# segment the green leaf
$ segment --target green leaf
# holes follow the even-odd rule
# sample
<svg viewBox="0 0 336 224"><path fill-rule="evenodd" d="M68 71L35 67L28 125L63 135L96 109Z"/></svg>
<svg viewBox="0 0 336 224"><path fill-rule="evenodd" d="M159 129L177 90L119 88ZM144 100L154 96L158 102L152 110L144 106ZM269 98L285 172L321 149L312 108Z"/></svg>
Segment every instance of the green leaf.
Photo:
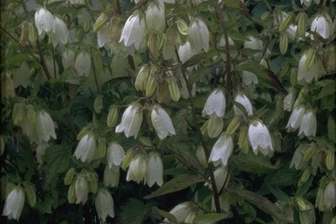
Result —
<svg viewBox="0 0 336 224"><path fill-rule="evenodd" d="M221 213L211 213L207 214L202 214L197 216L193 219L193 223L197 224L210 223L214 223L224 219L228 217L230 213L225 213L227 214Z"/></svg>
<svg viewBox="0 0 336 224"><path fill-rule="evenodd" d="M294 223L294 218L291 216L286 215L286 214L281 212L279 208L278 208L270 201L266 198L256 193L250 191L238 189L232 189L230 188L226 190L228 191L228 192L237 194L238 196L243 198L251 203L255 205L260 209L274 218L288 223Z"/></svg>
<svg viewBox="0 0 336 224"><path fill-rule="evenodd" d="M233 163L240 169L244 171L255 173L262 174L272 173L279 169L279 167L272 165L269 159L259 154L260 155L254 155L251 151L249 154L245 154L241 153L234 157L233 158Z"/></svg>
<svg viewBox="0 0 336 224"><path fill-rule="evenodd" d="M170 213L166 211L160 209L156 207L153 207L153 211L154 210L158 213L165 218L167 218L170 222L177 223L176 217Z"/></svg>
<svg viewBox="0 0 336 224"><path fill-rule="evenodd" d="M284 94L287 95L288 93L279 80L275 74L270 70L266 68L262 65L258 63L251 60L240 63L240 64L237 65L236 69L239 71L248 71L253 73L261 80L271 85L271 86L279 91Z"/></svg>
<svg viewBox="0 0 336 224"><path fill-rule="evenodd" d="M276 187L274 187L271 185L266 181L265 182L265 183L268 188L275 197L280 201L285 201L289 198L288 195Z"/></svg>
<svg viewBox="0 0 336 224"><path fill-rule="evenodd" d="M266 177L267 182L272 185L274 186L281 187L279 188L284 187L294 185L296 184L300 177L299 173L297 170L283 167L280 169L275 173ZM288 166L286 167L289 167L289 163Z"/></svg>
<svg viewBox="0 0 336 224"><path fill-rule="evenodd" d="M146 205L140 201L136 199L130 199L125 205L121 206L122 213L121 214L122 223L133 224L142 224L146 219L151 209L151 204L146 204Z"/></svg>
<svg viewBox="0 0 336 224"><path fill-rule="evenodd" d="M144 197L146 199L148 199L156 197L174 192L182 190L193 184L195 184L200 182L204 182L207 181L203 178L199 176L193 176L185 174L181 175L180 175L171 180L167 182L161 187L159 189Z"/></svg>
<svg viewBox="0 0 336 224"><path fill-rule="evenodd" d="M336 93L336 87L335 89L336 83L336 81L334 80L326 80L326 82L325 82L323 87L316 98L316 99L320 99L326 96L331 95Z"/></svg>
<svg viewBox="0 0 336 224"><path fill-rule="evenodd" d="M328 119L327 128L328 132L328 136L330 140L334 143L336 143L336 127L335 122L332 117L331 114Z"/></svg>
<svg viewBox="0 0 336 224"><path fill-rule="evenodd" d="M69 165L71 157L71 150L67 148L62 145L52 145L47 149L44 157L46 166L46 172L52 177L57 174L60 173L67 171L69 169Z"/></svg>

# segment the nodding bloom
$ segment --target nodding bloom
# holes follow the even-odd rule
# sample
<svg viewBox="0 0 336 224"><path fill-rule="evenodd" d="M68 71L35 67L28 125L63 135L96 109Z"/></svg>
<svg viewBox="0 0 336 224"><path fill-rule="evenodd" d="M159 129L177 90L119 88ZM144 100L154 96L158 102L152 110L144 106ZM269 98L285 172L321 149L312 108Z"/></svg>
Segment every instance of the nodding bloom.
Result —
<svg viewBox="0 0 336 224"><path fill-rule="evenodd" d="M259 150L264 156L268 155L269 156L273 155L273 151L272 140L269 131L265 125L260 121L254 120L250 125L248 131L248 135L249 141L252 147L255 154L257 155Z"/></svg>
<svg viewBox="0 0 336 224"><path fill-rule="evenodd" d="M114 202L112 196L109 192L109 191L105 189L102 189L98 191L97 196L95 200L95 206L99 217L103 222L106 220L107 216L113 217L115 216L114 209Z"/></svg>
<svg viewBox="0 0 336 224"><path fill-rule="evenodd" d="M89 185L88 182L83 175L79 175L75 183L75 188L76 204L83 203L81 204L85 204L88 198L89 189Z"/></svg>
<svg viewBox="0 0 336 224"><path fill-rule="evenodd" d="M89 54L87 52L83 51L77 55L75 62L75 69L78 76L83 76L83 75L87 77L90 75L91 71L91 58Z"/></svg>
<svg viewBox="0 0 336 224"><path fill-rule="evenodd" d="M231 155L233 150L233 146L234 146L232 137L224 132L216 142L213 147L209 158L209 162L215 162L221 159L222 165L227 166L228 160L229 159Z"/></svg>
<svg viewBox="0 0 336 224"><path fill-rule="evenodd" d="M41 35L43 31L48 33L49 32L55 32L55 21L53 16L49 11L44 8L41 8L37 10L35 14L35 24L38 31L39 35Z"/></svg>
<svg viewBox="0 0 336 224"><path fill-rule="evenodd" d="M6 198L6 199L3 212L2 215L4 216L8 216L8 220L15 219L18 221L21 215L23 208L25 200L25 195L23 189L19 187L15 187L15 188L11 190L11 191Z"/></svg>
<svg viewBox="0 0 336 224"><path fill-rule="evenodd" d="M161 33L164 31L166 23L165 20L165 9L164 4L159 2L151 2L148 7L145 14L147 28L149 32L150 31L160 33Z"/></svg>
<svg viewBox="0 0 336 224"><path fill-rule="evenodd" d="M122 33L119 42L123 41L125 46L128 47L134 44L134 46L137 50L139 49L142 42L143 41L146 28L145 19L141 17L139 12L136 12L130 16L127 20L122 31Z"/></svg>
<svg viewBox="0 0 336 224"><path fill-rule="evenodd" d="M244 107L246 111L248 116L252 115L253 113L252 105L249 99L243 94L239 94L235 97L234 101L240 104ZM234 105L234 111L235 115L244 115L243 111L241 111L238 107Z"/></svg>
<svg viewBox="0 0 336 224"><path fill-rule="evenodd" d="M155 182L160 186L162 186L163 182L163 166L162 161L160 155L156 152L151 152L149 155L146 172L145 181L148 185L150 187L152 187L153 186Z"/></svg>
<svg viewBox="0 0 336 224"><path fill-rule="evenodd" d="M54 139L56 139L55 128L54 122L48 113L44 111L40 111L37 113L36 120L36 128L37 132L41 139L45 141L46 142L48 142L51 136Z"/></svg>
<svg viewBox="0 0 336 224"><path fill-rule="evenodd" d="M202 116L210 115L214 114L218 116L219 117L224 117L225 113L226 103L224 92L220 89L215 89L208 97L203 110L202 112Z"/></svg>
<svg viewBox="0 0 336 224"><path fill-rule="evenodd" d="M160 140L164 139L169 135L174 135L176 134L171 120L167 112L164 110L159 106L154 106L151 113L151 119L153 126L157 133Z"/></svg>
<svg viewBox="0 0 336 224"><path fill-rule="evenodd" d="M138 183L143 180L144 180L146 174L147 166L146 156L143 154L140 153L136 155L135 156L130 162L126 178L127 182L128 181L132 180Z"/></svg>
<svg viewBox="0 0 336 224"><path fill-rule="evenodd" d="M286 127L287 128L287 132L293 132L297 130L300 127L303 115L305 114L305 107L303 106L298 106L293 110Z"/></svg>
<svg viewBox="0 0 336 224"><path fill-rule="evenodd" d="M109 168L112 168L113 165L118 166L120 166L125 157L125 153L124 150L120 144L116 142L112 142L109 146L107 150L107 157Z"/></svg>
<svg viewBox="0 0 336 224"><path fill-rule="evenodd" d="M325 39L327 39L334 34L333 22L331 18L328 14L324 14L326 15L318 16L312 21L311 27L311 31L315 31ZM313 40L313 37L312 38Z"/></svg>
<svg viewBox="0 0 336 224"><path fill-rule="evenodd" d="M132 136L134 136L134 138L136 138L140 129L141 124L143 119L143 113L141 109L141 105L139 103L135 102L136 103L133 103L128 107L127 108L123 114L122 119L120 124L116 126L115 132L118 133L124 132L125 136L128 138Z"/></svg>
<svg viewBox="0 0 336 224"><path fill-rule="evenodd" d="M312 63L311 67L308 70L306 66L307 58L308 53L304 53L300 59L298 67L297 79L299 83L299 84L304 85L308 83L311 83L313 79L316 81L318 80L319 76L323 74L324 71L322 63L319 57L315 58L315 59Z"/></svg>
<svg viewBox="0 0 336 224"><path fill-rule="evenodd" d="M74 156L78 159L79 159L83 162L89 162L94 159L98 157L98 155L95 137L94 137L93 133L89 133L82 137L82 138L78 144L76 149L74 153Z"/></svg>
<svg viewBox="0 0 336 224"><path fill-rule="evenodd" d="M299 134L300 138L305 137L303 136L309 137L313 137L316 135L316 131L317 125L316 116L313 112L312 110L309 110L303 115L302 120L300 126L298 136Z"/></svg>
<svg viewBox="0 0 336 224"><path fill-rule="evenodd" d="M206 24L203 20L198 18L193 18L189 27L188 39L190 43L191 48L196 52L198 52L202 50L203 49L207 52L209 48L209 32L208 28Z"/></svg>

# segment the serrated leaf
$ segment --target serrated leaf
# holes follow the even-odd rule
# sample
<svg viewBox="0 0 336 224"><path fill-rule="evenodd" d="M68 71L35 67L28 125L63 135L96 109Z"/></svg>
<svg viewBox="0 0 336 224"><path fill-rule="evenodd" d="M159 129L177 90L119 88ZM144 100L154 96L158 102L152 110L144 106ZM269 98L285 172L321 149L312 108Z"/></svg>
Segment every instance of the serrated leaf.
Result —
<svg viewBox="0 0 336 224"><path fill-rule="evenodd" d="M195 176L184 174L182 175L180 175L167 182L161 187L159 189L144 197L146 199L148 199L156 197L174 192L182 190L193 184L195 184L201 182L205 182L204 178L203 178L199 176Z"/></svg>
<svg viewBox="0 0 336 224"><path fill-rule="evenodd" d="M142 224L148 215L151 209L151 205L150 204L146 204L146 205L140 201L135 199L130 199L125 205L121 206L122 211L121 216L121 218L123 223L132 224Z"/></svg>
<svg viewBox="0 0 336 224"><path fill-rule="evenodd" d="M335 89L336 83L336 81L332 80L326 80L326 83L325 81L323 87L320 91L317 97L316 98L316 99L320 99L326 96L331 95L336 93L336 87Z"/></svg>
<svg viewBox="0 0 336 224"><path fill-rule="evenodd" d="M71 158L71 151L65 147L61 145L53 145L47 149L44 157L46 166L46 171L51 177L59 173L65 172L69 169L69 165Z"/></svg>
<svg viewBox="0 0 336 224"><path fill-rule="evenodd" d="M234 193L248 201L256 206L260 209L274 218L275 218L288 223L294 223L294 219L293 216L289 216L284 213L280 211L280 209L276 207L273 203L266 198L256 193L250 191L239 189L232 189L230 188L226 190L230 193Z"/></svg>
<svg viewBox="0 0 336 224"><path fill-rule="evenodd" d="M224 219L228 217L229 215L229 213L223 214L225 213L211 213L207 214L202 214L197 216L193 219L193 223L197 224L210 223L214 223Z"/></svg>
<svg viewBox="0 0 336 224"><path fill-rule="evenodd" d="M233 163L240 169L244 171L255 173L262 174L272 173L279 169L279 167L272 165L269 159L268 158L261 155L254 155L254 154L250 152L249 154L245 154L241 153L234 157L233 158Z"/></svg>

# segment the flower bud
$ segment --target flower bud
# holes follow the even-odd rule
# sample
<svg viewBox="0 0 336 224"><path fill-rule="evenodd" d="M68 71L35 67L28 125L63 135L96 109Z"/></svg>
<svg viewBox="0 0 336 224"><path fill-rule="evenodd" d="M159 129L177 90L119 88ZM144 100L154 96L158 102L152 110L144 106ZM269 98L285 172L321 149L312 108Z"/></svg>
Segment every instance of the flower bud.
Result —
<svg viewBox="0 0 336 224"><path fill-rule="evenodd" d="M333 210L336 206L336 182L334 181L330 181L326 186L324 192L324 201L326 210Z"/></svg>
<svg viewBox="0 0 336 224"><path fill-rule="evenodd" d="M76 168L70 168L66 174L64 178L64 184L66 185L70 185L72 182L74 178L77 173L75 169Z"/></svg>
<svg viewBox="0 0 336 224"><path fill-rule="evenodd" d="M99 137L98 144L98 153L101 159L102 158L105 156L106 152L106 142L105 138L101 137L100 139Z"/></svg>
<svg viewBox="0 0 336 224"><path fill-rule="evenodd" d="M103 108L103 96L102 94L98 94L95 98L94 103L94 107L93 107L95 112L99 114Z"/></svg>
<svg viewBox="0 0 336 224"><path fill-rule="evenodd" d="M21 187L14 187L7 196L6 199L3 212L2 215L4 216L8 216L8 220L15 219L18 221L22 212L25 200L25 196L24 192Z"/></svg>
<svg viewBox="0 0 336 224"><path fill-rule="evenodd" d="M224 126L223 118L217 116L213 114L209 116L209 119L207 123L207 129L206 129L208 134L210 138L214 138L218 136L221 133Z"/></svg>
<svg viewBox="0 0 336 224"><path fill-rule="evenodd" d="M244 127L240 129L239 137L238 140L238 144L241 150L244 154L247 154L249 150L248 137L248 131L246 127Z"/></svg>
<svg viewBox="0 0 336 224"><path fill-rule="evenodd" d="M29 183L27 185L25 182L24 187L24 191L28 202L31 207L34 207L36 204L36 194L35 190L36 191L33 185Z"/></svg>
<svg viewBox="0 0 336 224"><path fill-rule="evenodd" d="M188 35L189 31L188 25L186 23L183 19L179 18L178 18L176 22L177 28L180 34L184 35L184 36Z"/></svg>
<svg viewBox="0 0 336 224"><path fill-rule="evenodd" d="M109 18L105 13L101 13L100 15L95 22L94 26L93 27L93 31L96 32L100 31L104 26L107 22Z"/></svg>
<svg viewBox="0 0 336 224"><path fill-rule="evenodd" d="M303 154L303 160L305 161L309 161L314 155L316 153L317 147L315 143L311 143L309 147Z"/></svg>
<svg viewBox="0 0 336 224"><path fill-rule="evenodd" d="M24 103L15 103L13 107L12 118L14 125L19 126L21 126L22 123L26 113L27 113L26 107Z"/></svg>
<svg viewBox="0 0 336 224"><path fill-rule="evenodd" d="M294 13L288 13L286 16L281 22L279 26L279 32L281 33L287 29L292 23L294 19Z"/></svg>
<svg viewBox="0 0 336 224"><path fill-rule="evenodd" d="M103 67L102 56L100 52L101 51L95 51L93 55L93 62L94 68L96 72L97 75L102 73L103 71Z"/></svg>
<svg viewBox="0 0 336 224"><path fill-rule="evenodd" d="M87 77L90 75L91 71L91 60L90 56L87 52L83 51L77 55L75 63L75 69L78 76L83 76L83 75Z"/></svg>
<svg viewBox="0 0 336 224"><path fill-rule="evenodd" d="M113 217L115 216L114 209L114 202L112 197L110 193L105 189L101 189L100 191L99 189L97 196L95 200L95 205L100 221L101 219L104 223L107 217L108 216Z"/></svg>
<svg viewBox="0 0 336 224"><path fill-rule="evenodd" d="M118 44L121 36L122 28L118 19L116 18L112 18L110 22L109 29L109 34L108 32L109 38L109 43L114 44Z"/></svg>
<svg viewBox="0 0 336 224"><path fill-rule="evenodd" d="M335 163L335 152L331 151L332 150L327 150L326 153L325 164L328 170L333 170Z"/></svg>
<svg viewBox="0 0 336 224"><path fill-rule="evenodd" d="M28 118L31 122L35 122L36 118L36 115L35 110L33 106L34 105L29 104L27 106L26 104L26 109Z"/></svg>
<svg viewBox="0 0 336 224"><path fill-rule="evenodd" d="M162 34L150 33L149 33L147 37L147 45L151 55L155 58L157 59L158 58L160 54L159 50L160 50L163 44L164 39Z"/></svg>
<svg viewBox="0 0 336 224"><path fill-rule="evenodd" d="M198 160L204 169L205 168L207 167L207 162L205 153L203 147L199 146L198 148L197 146L196 155L196 156Z"/></svg>
<svg viewBox="0 0 336 224"><path fill-rule="evenodd" d="M117 121L118 121L119 114L118 111L118 107L115 105L111 105L113 106L110 106L109 112L107 118L107 126L110 128L115 126Z"/></svg>
<svg viewBox="0 0 336 224"><path fill-rule="evenodd" d="M307 27L308 21L308 17L306 13L305 12L301 12L297 15L296 20L298 21L297 26L298 27L297 32L299 36L301 36L305 35Z"/></svg>
<svg viewBox="0 0 336 224"><path fill-rule="evenodd" d="M155 75L156 74L153 74L149 76L146 86L145 91L145 96L148 97L152 96L154 93L158 85Z"/></svg>
<svg viewBox="0 0 336 224"><path fill-rule="evenodd" d="M23 46L25 46L25 44L27 40L29 33L29 26L27 22L26 23L25 21L21 27L21 32L19 40L19 44Z"/></svg>
<svg viewBox="0 0 336 224"><path fill-rule="evenodd" d="M281 54L284 54L282 55L286 54L288 46L288 37L287 33L284 33L280 35L280 40L279 40L280 42L279 47Z"/></svg>
<svg viewBox="0 0 336 224"><path fill-rule="evenodd" d="M312 168L309 167L305 168L305 169L302 175L299 180L298 185L299 187L303 185L309 178L311 174L311 169Z"/></svg>
<svg viewBox="0 0 336 224"><path fill-rule="evenodd" d="M232 120L228 126L226 130L226 134L228 135L232 135L239 127L242 121L242 117L238 115L238 116L236 115Z"/></svg>
<svg viewBox="0 0 336 224"><path fill-rule="evenodd" d="M179 100L181 96L180 91L177 84L175 79L174 78L170 78L166 81L168 81L168 87L170 95L172 100L176 102L177 101Z"/></svg>
<svg viewBox="0 0 336 224"><path fill-rule="evenodd" d="M34 24L33 23L29 23L29 29L28 33L29 31L28 37L30 42L31 41L33 43L35 43L37 41L38 33L37 35L37 30Z"/></svg>
<svg viewBox="0 0 336 224"><path fill-rule="evenodd" d="M150 74L150 68L148 64L144 64L139 71L136 78L135 83L135 89L139 91L142 90L143 92L146 88L147 84Z"/></svg>
<svg viewBox="0 0 336 224"><path fill-rule="evenodd" d="M307 208L304 200L302 197L298 197L295 199L297 204L300 211L304 211L308 209Z"/></svg>
<svg viewBox="0 0 336 224"><path fill-rule="evenodd" d="M15 96L15 92L13 80L10 74L8 72L1 75L1 99L3 99L9 97L13 97Z"/></svg>

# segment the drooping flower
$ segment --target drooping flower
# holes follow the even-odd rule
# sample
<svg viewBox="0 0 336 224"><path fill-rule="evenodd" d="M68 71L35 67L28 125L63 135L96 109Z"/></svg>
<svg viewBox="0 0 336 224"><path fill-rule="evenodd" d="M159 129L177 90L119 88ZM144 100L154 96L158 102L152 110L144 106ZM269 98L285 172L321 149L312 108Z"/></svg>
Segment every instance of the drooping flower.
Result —
<svg viewBox="0 0 336 224"><path fill-rule="evenodd" d="M254 59L258 61L261 60L263 48L263 42L259 39L253 36L248 36L249 40L244 42L244 48L249 49L260 51L260 52L254 54L253 57ZM270 53L266 52L265 57L269 55L268 54Z"/></svg>
<svg viewBox="0 0 336 224"><path fill-rule="evenodd" d="M163 3L157 2L153 2L151 3L150 3L146 11L145 15L146 19L146 23L148 31L157 32L157 33L161 33L164 31L165 27L165 8Z"/></svg>
<svg viewBox="0 0 336 224"><path fill-rule="evenodd" d="M215 89L208 97L203 110L202 112L202 116L210 115L215 114L219 117L224 117L225 113L226 103L224 92L220 89Z"/></svg>
<svg viewBox="0 0 336 224"><path fill-rule="evenodd" d="M310 7L310 5L312 1L313 0L300 0L302 6L303 5L304 5L308 7L309 5ZM315 3L318 4L320 3L320 0L314 0Z"/></svg>
<svg viewBox="0 0 336 224"><path fill-rule="evenodd" d="M36 157L37 161L39 164L43 164L43 159L42 159L44 154L45 154L46 149L50 146L49 145L47 142L41 141L43 142L39 143L36 149Z"/></svg>
<svg viewBox="0 0 336 224"><path fill-rule="evenodd" d="M333 210L336 206L336 182L334 181L330 181L326 186L324 192L324 199L325 209L328 210Z"/></svg>
<svg viewBox="0 0 336 224"><path fill-rule="evenodd" d="M206 24L202 19L198 18L194 18L191 22L190 26L189 27L188 39L190 43L191 48L195 51L198 52L202 50L203 49L207 52L209 48L209 32L208 28Z"/></svg>
<svg viewBox="0 0 336 224"><path fill-rule="evenodd" d="M219 166L214 172L214 176L216 184L217 191L219 191L225 187L224 184L226 184L227 185L229 181L228 182L228 178L230 178L227 166ZM212 185L208 183L206 183L205 186L209 186L210 189L212 189Z"/></svg>
<svg viewBox="0 0 336 224"><path fill-rule="evenodd" d="M46 142L48 142L51 136L54 139L56 139L55 128L54 122L50 116L47 112L41 110L41 111L38 112L36 116L36 129L38 134L40 138Z"/></svg>
<svg viewBox="0 0 336 224"><path fill-rule="evenodd" d="M97 196L95 200L95 206L99 217L104 223L107 217L108 216L113 217L115 216L114 209L114 202L111 194L105 189L101 189L100 191L99 189Z"/></svg>
<svg viewBox="0 0 336 224"><path fill-rule="evenodd" d="M141 18L140 13L136 12L128 18L124 26L119 42L123 41L125 46L131 46L133 43L137 51L140 47L140 43L141 44L144 38L145 31L146 27L144 18Z"/></svg>
<svg viewBox="0 0 336 224"><path fill-rule="evenodd" d="M194 207L192 202L184 202L182 203L177 205L168 213L170 213L175 217L177 222L180 223L192 223L193 219L196 215ZM168 222L168 221L167 217L164 221L164 222Z"/></svg>
<svg viewBox="0 0 336 224"><path fill-rule="evenodd" d="M109 168L112 168L113 165L118 166L120 166L121 162L123 161L125 157L125 153L124 150L120 144L115 142L112 142L108 148L107 153L107 158L109 166Z"/></svg>
<svg viewBox="0 0 336 224"><path fill-rule="evenodd" d="M97 40L98 46L99 48L104 47L107 42L108 42L109 38L109 28L110 24L108 23L106 23L97 33Z"/></svg>
<svg viewBox="0 0 336 224"><path fill-rule="evenodd" d="M75 69L78 76L83 76L83 75L87 77L90 75L91 71L91 60L90 56L87 52L83 51L77 55L75 62Z"/></svg>
<svg viewBox="0 0 336 224"><path fill-rule="evenodd" d="M286 111L290 111L288 112L292 111L293 106L295 97L295 89L294 89L290 87L289 92L288 90L288 95L284 98L283 103L283 110Z"/></svg>
<svg viewBox="0 0 336 224"><path fill-rule="evenodd" d="M73 67L75 63L75 57L74 59L75 54L72 49L67 49L63 51L62 56L62 62L64 69L66 69L70 67Z"/></svg>
<svg viewBox="0 0 336 224"><path fill-rule="evenodd" d="M53 46L56 47L58 43L66 44L68 42L69 36L69 32L67 26L64 21L57 16L54 17L55 28L54 32L50 33L49 33Z"/></svg>
<svg viewBox="0 0 336 224"><path fill-rule="evenodd" d="M299 83L300 84L304 85L308 83L311 83L313 79L316 81L317 81L320 75L323 74L323 66L321 61L319 57L317 56L313 62L310 68L308 70L306 66L307 58L308 53L304 53L300 59L298 67L297 79Z"/></svg>
<svg viewBox="0 0 336 224"><path fill-rule="evenodd" d="M233 149L233 141L232 137L224 132L216 142L213 147L209 158L209 162L215 162L219 160L221 160L223 166L227 166L228 160L230 157L232 153Z"/></svg>
<svg viewBox="0 0 336 224"><path fill-rule="evenodd" d="M246 111L248 116L252 115L253 113L252 105L249 99L243 94L239 94L235 97L234 101L238 103L244 107ZM234 105L234 111L235 115L244 115L244 114L238 107Z"/></svg>
<svg viewBox="0 0 336 224"><path fill-rule="evenodd" d="M11 191L6 198L6 199L3 212L2 215L4 216L8 216L8 220L15 219L18 221L21 215L23 208L25 200L25 195L23 189L19 187L15 187L15 188L11 190Z"/></svg>
<svg viewBox="0 0 336 224"><path fill-rule="evenodd" d="M88 182L83 175L79 175L75 183L75 188L76 204L83 203L81 204L85 204L88 198L89 189L89 185Z"/></svg>
<svg viewBox="0 0 336 224"><path fill-rule="evenodd" d="M310 144L300 144L298 148L296 149L291 162L290 167L291 168L295 167L296 170L300 170L305 166L307 165L307 161L303 160L303 156L304 152L308 149L309 145Z"/></svg>
<svg viewBox="0 0 336 224"><path fill-rule="evenodd" d="M169 135L175 135L176 133L171 120L167 112L164 110L159 106L154 106L151 113L151 119L153 126L157 133L160 140L164 139Z"/></svg>
<svg viewBox="0 0 336 224"><path fill-rule="evenodd" d="M128 107L127 108L123 114L122 119L120 124L116 126L115 132L118 133L124 132L124 133L127 138L133 136L136 138L140 129L141 124L143 119L143 111L142 113L141 107L139 103L135 102L136 103L133 103Z"/></svg>
<svg viewBox="0 0 336 224"><path fill-rule="evenodd" d="M242 80L244 85L258 84L258 78L254 73L247 71L243 70L245 71L242 71Z"/></svg>
<svg viewBox="0 0 336 224"><path fill-rule="evenodd" d="M248 129L248 135L249 141L252 147L255 154L257 155L259 150L264 156L268 155L272 155L273 151L273 149L272 140L268 129L267 128L261 121L255 120L250 125Z"/></svg>
<svg viewBox="0 0 336 224"><path fill-rule="evenodd" d="M309 137L313 137L316 135L316 131L317 125L316 116L313 112L312 110L309 110L303 115L300 127L298 135L300 136L301 139L303 136Z"/></svg>
<svg viewBox="0 0 336 224"><path fill-rule="evenodd" d="M94 133L89 133L82 137L82 138L78 144L78 145L74 153L74 156L78 159L79 159L83 162L89 162L94 159L98 157L96 142L95 138L93 134Z"/></svg>
<svg viewBox="0 0 336 224"><path fill-rule="evenodd" d="M226 42L223 34L219 40L218 47L225 48L226 46ZM237 50L233 49L230 49L230 56L233 58L237 56ZM229 46L234 46L235 43L234 42L229 36L228 38ZM225 62L226 60L226 55L225 53L221 53L221 57Z"/></svg>
<svg viewBox="0 0 336 224"><path fill-rule="evenodd" d="M334 32L333 23L331 18L328 14L324 14L326 15L318 16L312 21L311 27L311 31L315 31L325 39L327 39L331 36L332 36Z"/></svg>
<svg viewBox="0 0 336 224"><path fill-rule="evenodd" d="M153 186L155 182L160 186L162 186L163 182L163 166L162 161L160 155L156 152L151 152L149 155L147 167L146 171L145 182L149 185L147 186L151 187Z"/></svg>
<svg viewBox="0 0 336 224"><path fill-rule="evenodd" d="M293 111L290 117L286 127L287 128L287 132L293 132L299 128L301 124L302 118L305 113L305 107L303 106L297 106Z"/></svg>
<svg viewBox="0 0 336 224"><path fill-rule="evenodd" d="M117 187L119 185L120 173L120 167L118 166L112 165L112 166L110 169L109 166L106 166L104 170L104 183L106 187L110 186L113 187Z"/></svg>
<svg viewBox="0 0 336 224"><path fill-rule="evenodd" d="M38 31L39 35L41 35L43 31L46 32L55 32L55 23L53 15L47 10L45 8L41 8L37 10L35 14L35 24Z"/></svg>
<svg viewBox="0 0 336 224"><path fill-rule="evenodd" d="M191 48L190 42L188 41L186 41L183 45L179 46L178 50L178 54L180 59L182 63L184 63L188 60L193 56L195 55L195 50Z"/></svg>
<svg viewBox="0 0 336 224"><path fill-rule="evenodd" d="M145 155L141 154L137 154L130 162L126 178L127 182L128 181L132 180L138 183L143 180L144 180L146 174L147 164L146 160Z"/></svg>

